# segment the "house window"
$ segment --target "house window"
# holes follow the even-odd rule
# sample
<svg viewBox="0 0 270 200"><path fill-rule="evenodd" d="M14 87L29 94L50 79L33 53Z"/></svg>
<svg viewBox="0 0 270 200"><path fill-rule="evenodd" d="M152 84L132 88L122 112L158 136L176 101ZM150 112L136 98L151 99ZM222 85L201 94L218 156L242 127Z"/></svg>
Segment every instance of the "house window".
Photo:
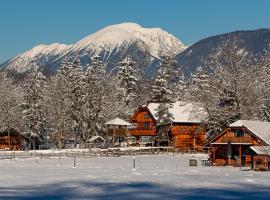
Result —
<svg viewBox="0 0 270 200"><path fill-rule="evenodd" d="M145 130L146 129L150 129L150 122L145 122L144 125Z"/></svg>
<svg viewBox="0 0 270 200"><path fill-rule="evenodd" d="M145 114L144 117L146 119L150 119L151 118L150 114Z"/></svg>
<svg viewBox="0 0 270 200"><path fill-rule="evenodd" d="M244 135L244 131L240 129L236 129L235 131L234 129L234 133L235 137L243 137Z"/></svg>

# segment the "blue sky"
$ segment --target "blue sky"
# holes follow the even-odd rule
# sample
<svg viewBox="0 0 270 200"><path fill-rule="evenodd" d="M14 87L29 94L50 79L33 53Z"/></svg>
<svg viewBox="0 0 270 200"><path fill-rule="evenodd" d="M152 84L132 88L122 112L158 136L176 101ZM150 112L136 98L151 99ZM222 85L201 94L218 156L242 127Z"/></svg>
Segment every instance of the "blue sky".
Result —
<svg viewBox="0 0 270 200"><path fill-rule="evenodd" d="M180 39L183 43L188 45L206 37L222 33L238 30L242 30L264 28L270 28L270 0L0 0L0 64L10 58L39 44L47 44L56 42L68 44L73 43L107 25L125 22L135 22L146 27L160 27L173 34Z"/></svg>

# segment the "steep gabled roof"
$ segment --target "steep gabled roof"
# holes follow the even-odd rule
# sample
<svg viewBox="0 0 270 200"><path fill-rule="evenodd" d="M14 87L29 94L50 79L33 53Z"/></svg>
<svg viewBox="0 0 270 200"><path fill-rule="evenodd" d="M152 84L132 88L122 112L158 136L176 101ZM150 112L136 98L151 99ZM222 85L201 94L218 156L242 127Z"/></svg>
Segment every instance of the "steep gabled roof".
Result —
<svg viewBox="0 0 270 200"><path fill-rule="evenodd" d="M239 120L229 125L229 127L234 128L241 127L245 127L255 135L269 145L270 145L270 122L253 121L249 120Z"/></svg>
<svg viewBox="0 0 270 200"><path fill-rule="evenodd" d="M173 116L174 117L173 122L178 123L202 123L204 120L206 116L206 113L203 108L195 104L184 102L178 101L174 103L173 102L173 107L169 109L170 112ZM155 120L157 120L157 111L159 104L160 103L150 103L144 106L148 108L148 109L151 113L153 117L154 115Z"/></svg>

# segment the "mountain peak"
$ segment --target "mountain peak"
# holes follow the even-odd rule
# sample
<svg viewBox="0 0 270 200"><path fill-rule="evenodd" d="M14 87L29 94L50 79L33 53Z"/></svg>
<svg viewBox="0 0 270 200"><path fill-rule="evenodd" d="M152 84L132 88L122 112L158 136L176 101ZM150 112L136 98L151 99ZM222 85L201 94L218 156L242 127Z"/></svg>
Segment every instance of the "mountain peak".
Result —
<svg viewBox="0 0 270 200"><path fill-rule="evenodd" d="M127 22L129 23L124 23L113 25L108 26L100 30L95 33L88 36L76 43L74 47L77 48L82 48L92 44L96 46L104 46L105 44L112 43L117 44L130 41L140 40L144 42L149 48L151 53L154 57L160 57L162 53L174 50L175 55L185 49L184 44L178 39L172 35L160 28L145 28L138 24Z"/></svg>
<svg viewBox="0 0 270 200"><path fill-rule="evenodd" d="M19 55L3 64L1 68L11 69L21 73L26 71L32 68L32 66L38 65L50 68L49 71L53 71L56 69L63 58L70 58L75 57L79 58L82 63L90 63L90 57L93 53L102 55L103 61L111 67L115 66L124 57L130 53L132 58L138 57L137 64L140 59L142 63L148 63L148 64L154 60L159 58L164 54L172 52L176 54L184 50L185 48L181 41L172 35L160 28L146 28L136 23L128 22L127 23L123 23L107 26L92 34L91 34L74 44L70 45L55 43L49 45L43 44L37 46ZM147 57L147 62L142 61Z"/></svg>

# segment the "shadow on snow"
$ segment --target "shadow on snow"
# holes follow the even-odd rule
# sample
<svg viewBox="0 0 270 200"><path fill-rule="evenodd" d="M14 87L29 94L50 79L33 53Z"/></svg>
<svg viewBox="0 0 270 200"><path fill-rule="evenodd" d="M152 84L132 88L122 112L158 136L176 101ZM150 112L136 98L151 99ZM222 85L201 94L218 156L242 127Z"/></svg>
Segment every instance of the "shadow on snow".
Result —
<svg viewBox="0 0 270 200"><path fill-rule="evenodd" d="M144 199L170 199L174 200L179 199L203 199L203 198L211 200L218 199L261 199L269 199L270 195L270 186L268 187L252 184L243 184L236 188L221 188L217 189L205 188L181 188L151 183L140 182L124 183L116 183L110 182L106 183L89 181L85 182L64 182L57 184L45 185L33 187L21 187L17 188L13 187L0 187L0 199L13 199L26 200L30 199L49 200L79 199L95 199L99 200L106 199L126 199L130 200L137 199L143 200Z"/></svg>

